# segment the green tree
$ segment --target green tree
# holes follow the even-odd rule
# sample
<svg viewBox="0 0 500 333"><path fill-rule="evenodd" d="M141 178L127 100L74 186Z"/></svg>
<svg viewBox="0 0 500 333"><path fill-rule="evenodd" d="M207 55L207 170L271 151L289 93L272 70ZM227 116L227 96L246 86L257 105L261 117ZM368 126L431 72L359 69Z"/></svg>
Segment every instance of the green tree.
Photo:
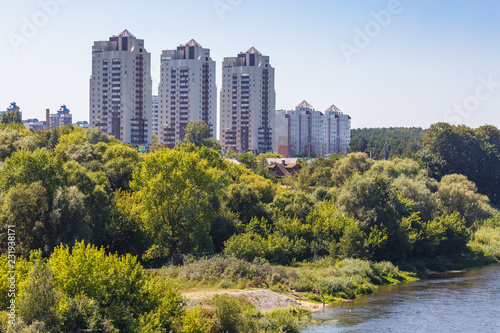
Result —
<svg viewBox="0 0 500 333"><path fill-rule="evenodd" d="M44 235L46 236L45 224L49 207L48 205L47 194L40 182L36 182L28 185L20 184L10 188L1 202L0 218L4 226L11 225L16 225L17 242L16 251L27 259L31 250L43 247L44 241ZM4 239L1 243L5 243L8 239Z"/></svg>
<svg viewBox="0 0 500 333"><path fill-rule="evenodd" d="M0 118L0 124L6 124L15 123L22 124L21 114L20 114L19 110L14 110L16 111L9 111L2 113L1 117Z"/></svg>
<svg viewBox="0 0 500 333"><path fill-rule="evenodd" d="M133 174L139 170L140 166L140 159L137 150L125 144L118 143L116 144L111 144L105 151L102 156L102 161L106 174L109 179L112 189L115 190L120 189L125 190L129 190L130 186L129 184L132 179Z"/></svg>
<svg viewBox="0 0 500 333"><path fill-rule="evenodd" d="M53 273L55 283L58 291L70 298L75 298L83 294L87 297L96 301L103 317L111 320L114 326L122 332L133 332L136 318L145 311L149 304L150 296L144 293L146 282L144 270L132 255L120 256L112 254L107 255L103 248L99 249L81 242L74 245L71 250L66 246L57 247L48 260L49 265Z"/></svg>
<svg viewBox="0 0 500 333"><path fill-rule="evenodd" d="M239 219L245 224L248 224L253 217L261 218L263 217L267 217L267 213L261 204L259 198L259 194L255 188L248 184L244 183L238 183L232 184L224 191L224 201L227 208L238 215Z"/></svg>
<svg viewBox="0 0 500 333"><path fill-rule="evenodd" d="M205 251L211 251L212 246L209 234L211 223L217 215L213 200L220 191L223 182L219 169L209 167L206 160L200 159L198 153L190 153L179 150L158 150L148 155L144 160L141 171L134 176L131 186L134 191L134 199L137 211L140 215L143 223L154 244L149 249L146 257L152 259L159 259L181 253L195 253Z"/></svg>
<svg viewBox="0 0 500 333"><path fill-rule="evenodd" d="M338 186L341 186L347 179L352 177L357 174L362 174L370 169L370 168L375 162L364 153L351 153L344 158L335 162L331 171L333 183Z"/></svg>
<svg viewBox="0 0 500 333"><path fill-rule="evenodd" d="M256 171L258 166L258 163L256 158L251 151L246 153L242 153L239 157L239 161L242 163L250 170Z"/></svg>
<svg viewBox="0 0 500 333"><path fill-rule="evenodd" d="M51 231L49 244L53 247L61 243L66 244L73 244L75 240L89 239L91 236L91 229L89 226L89 218L86 212L84 201L84 195L75 186L59 188L55 193L49 220L49 230Z"/></svg>
<svg viewBox="0 0 500 333"><path fill-rule="evenodd" d="M40 181L42 186L47 190L49 200L51 200L56 188L62 185L62 164L58 157L54 154L45 150L39 149L32 152L22 150L14 152L11 157L6 159L2 167L0 174L0 191L6 192L11 187L21 184L30 184Z"/></svg>
<svg viewBox="0 0 500 333"><path fill-rule="evenodd" d="M275 220L281 217L287 217L292 218L297 217L299 220L304 221L314 206L313 202L308 195L302 192L289 191L285 191L275 196L274 200L270 205Z"/></svg>
<svg viewBox="0 0 500 333"><path fill-rule="evenodd" d="M40 322L44 323L50 332L57 332L60 324L57 312L60 296L55 289L53 274L48 266L42 259L37 258L29 275L29 278L19 305L19 316L26 324L30 325L35 322Z"/></svg>
<svg viewBox="0 0 500 333"><path fill-rule="evenodd" d="M489 201L487 197L478 193L477 192L477 188L474 183L467 179L467 177L463 175L452 174L444 176L439 184L439 188L436 194L438 199L440 210L445 214L450 215L457 211L459 213L464 217L468 227L470 227L477 220L487 219L490 215Z"/></svg>
<svg viewBox="0 0 500 333"><path fill-rule="evenodd" d="M113 139L107 135L99 128L93 127L95 128L88 128L85 130L85 134L90 144L96 144L100 142L108 143Z"/></svg>
<svg viewBox="0 0 500 333"><path fill-rule="evenodd" d="M185 131L184 142L188 144L192 143L193 144L198 147L207 146L205 147L216 148L218 143L210 139L210 128L204 121L200 120L198 121L193 121L187 124Z"/></svg>

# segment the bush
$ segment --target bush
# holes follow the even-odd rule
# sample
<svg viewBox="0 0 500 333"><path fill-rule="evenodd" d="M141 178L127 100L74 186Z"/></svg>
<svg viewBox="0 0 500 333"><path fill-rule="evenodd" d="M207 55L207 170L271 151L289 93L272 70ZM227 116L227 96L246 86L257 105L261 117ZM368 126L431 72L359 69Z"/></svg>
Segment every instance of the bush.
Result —
<svg viewBox="0 0 500 333"><path fill-rule="evenodd" d="M214 328L216 332L239 332L242 327L241 326L242 308L239 302L233 297L226 294L222 294L216 296L213 300L212 304L214 308L215 314L215 321Z"/></svg>
<svg viewBox="0 0 500 333"><path fill-rule="evenodd" d="M195 307L187 310L183 318L183 329L185 333L208 333L212 330L208 319L202 313L200 308Z"/></svg>
<svg viewBox="0 0 500 333"><path fill-rule="evenodd" d="M278 332L299 333L299 321L298 314L296 310L285 309L281 309L272 312L268 315L270 326L273 331Z"/></svg>
<svg viewBox="0 0 500 333"><path fill-rule="evenodd" d="M200 281L204 280L209 281L214 281L225 280L232 281L257 279L265 282L269 285L288 282L290 279L297 278L296 272L287 272L283 267L271 265L268 261L258 258L250 262L232 257L217 255L212 257L204 257L197 260L190 260L189 257L184 257L184 266L169 266L164 269L163 274L172 277L183 277L192 280Z"/></svg>

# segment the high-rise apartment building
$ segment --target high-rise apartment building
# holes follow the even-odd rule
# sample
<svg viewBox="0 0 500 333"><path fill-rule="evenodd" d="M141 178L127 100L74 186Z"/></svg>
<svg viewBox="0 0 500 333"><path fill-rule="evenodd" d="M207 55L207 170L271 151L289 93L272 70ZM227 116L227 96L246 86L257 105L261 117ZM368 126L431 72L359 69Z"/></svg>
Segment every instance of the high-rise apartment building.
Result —
<svg viewBox="0 0 500 333"><path fill-rule="evenodd" d="M335 153L346 154L350 141L350 135L351 117L342 113L334 104L324 112L317 111L307 102L303 101L293 110L280 110L276 111L276 127L277 131L276 138L277 152L285 157L296 156L309 156L313 154L322 156L326 154Z"/></svg>
<svg viewBox="0 0 500 333"><path fill-rule="evenodd" d="M144 47L144 40L138 39L127 30L116 36L110 37L108 41L95 41L92 50L92 75L90 79L90 109L89 118L91 127L100 127L107 135L112 135L123 142L136 146L148 144L151 139L151 109L152 88L150 55Z"/></svg>
<svg viewBox="0 0 500 333"><path fill-rule="evenodd" d="M236 57L224 57L222 72L222 87L220 93L220 121L221 145L224 153L230 149L239 153L245 153L250 151L256 154L274 151L275 135L274 131L275 121L275 100L274 77L274 68L270 66L269 56L264 56L252 46L248 51L241 53Z"/></svg>
<svg viewBox="0 0 500 333"><path fill-rule="evenodd" d="M152 137L153 135L158 139L159 134L158 123L159 110L158 105L158 96L153 94L152 99L152 111L151 115L152 123Z"/></svg>
<svg viewBox="0 0 500 333"><path fill-rule="evenodd" d="M346 155L351 139L351 118L349 115L345 114L338 108L334 104L325 111L325 117L323 123L323 130L325 137L324 149L326 154L335 153Z"/></svg>
<svg viewBox="0 0 500 333"><path fill-rule="evenodd" d="M210 128L211 139L216 140L217 124L217 91L215 77L215 63L210 56L210 50L203 47L193 39L187 43L179 46L174 50L163 50L161 57L161 74L158 92L158 138L160 143L172 148L184 139L184 129L189 122L203 120Z"/></svg>

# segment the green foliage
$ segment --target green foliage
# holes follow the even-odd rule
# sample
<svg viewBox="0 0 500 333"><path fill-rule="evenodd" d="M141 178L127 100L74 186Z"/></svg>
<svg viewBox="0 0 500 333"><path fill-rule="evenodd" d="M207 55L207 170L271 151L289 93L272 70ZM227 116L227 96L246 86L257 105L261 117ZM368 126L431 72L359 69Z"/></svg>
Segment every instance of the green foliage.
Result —
<svg viewBox="0 0 500 333"><path fill-rule="evenodd" d="M379 160L384 159L384 146L385 148L385 158L390 158L397 155L401 156L418 152L422 146L422 141L425 131L420 128L365 128L361 129L355 129L351 130L351 139L349 148L349 152L364 152L371 155L372 158Z"/></svg>
<svg viewBox="0 0 500 333"><path fill-rule="evenodd" d="M4 161L6 158L11 156L14 151L21 149L33 151L38 147L38 142L35 137L30 134L24 133L22 128L17 128L11 124L7 126L0 126L0 161Z"/></svg>
<svg viewBox="0 0 500 333"><path fill-rule="evenodd" d="M183 328L184 332L189 333L211 333L211 326L209 321L202 313L201 309L196 307L192 307L194 308L187 309L185 314L183 318Z"/></svg>
<svg viewBox="0 0 500 333"><path fill-rule="evenodd" d="M224 201L229 210L238 215L239 218L243 223L248 224L253 217L261 218L263 217L267 217L267 213L261 203L259 197L260 196L258 190L250 184L244 183L236 183L230 185L224 192Z"/></svg>
<svg viewBox="0 0 500 333"><path fill-rule="evenodd" d="M52 153L45 150L38 149L32 152L22 150L14 152L11 157L6 159L0 171L0 191L5 192L10 188L16 185L23 184L28 185L40 181L42 186L48 191L49 199L55 190L62 182L61 176L62 172L62 168L61 161Z"/></svg>
<svg viewBox="0 0 500 333"><path fill-rule="evenodd" d="M23 295L19 304L19 316L22 321L28 325L30 325L35 322L41 322L45 324L48 330L52 330L59 326L59 319L57 311L59 302L59 295L56 291L54 284L54 279L51 271L47 264L41 259L37 259L34 263L27 282Z"/></svg>
<svg viewBox="0 0 500 333"><path fill-rule="evenodd" d="M95 300L84 295L80 295L60 302L65 304L60 306L61 319L62 323L61 325L62 331L66 333L91 332L116 333L117 331L109 320L104 320L100 312L99 305Z"/></svg>
<svg viewBox="0 0 500 333"><path fill-rule="evenodd" d="M122 257L105 253L104 249L98 249L82 242L76 244L71 250L66 246L57 247L49 259L48 262L54 276L54 280L58 291L70 298L74 298L83 294L97 302L105 318L112 320L114 326L122 332L130 332L135 318L141 313L141 305L146 301L142 292L145 285L145 277L143 269L137 262L136 258L129 255Z"/></svg>
<svg viewBox="0 0 500 333"><path fill-rule="evenodd" d="M236 282L240 280L251 279L255 282L261 281L269 285L281 283L286 283L293 278L297 278L295 273L286 271L283 267L273 266L267 261L258 257L252 261L247 261L233 257L216 255L212 257L205 257L195 260L185 258L183 266L167 266L164 271L165 276L176 278L185 278L189 280L202 281L232 281Z"/></svg>
<svg viewBox="0 0 500 333"><path fill-rule="evenodd" d="M14 110L16 111L7 111L3 113L2 114L0 118L0 124L9 124L13 123L22 124L21 114L20 114L19 110Z"/></svg>
<svg viewBox="0 0 500 333"><path fill-rule="evenodd" d="M304 221L312 209L314 205L313 201L306 194L301 192L290 191L287 191L277 194L270 206L274 216L274 219L277 219L281 217L287 217L292 218L296 217L301 220Z"/></svg>
<svg viewBox="0 0 500 333"><path fill-rule="evenodd" d="M215 315L215 321L213 329L216 332L220 332L222 333L227 332L231 333L244 331L244 327L242 327L242 316L243 310L239 302L233 297L226 294L220 294L213 298L212 304L214 309Z"/></svg>
<svg viewBox="0 0 500 333"><path fill-rule="evenodd" d="M298 312L296 310L288 309L282 309L276 310L268 314L268 319L270 328L275 332L281 332L296 333L300 332Z"/></svg>
<svg viewBox="0 0 500 333"><path fill-rule="evenodd" d="M462 174L478 185L479 192L489 196L492 201L496 203L500 198L499 187L500 189L500 173L498 173L500 166L500 130L492 126L483 126L475 130L463 125L454 126L444 123L438 123L431 126L423 139L425 150L421 155L423 160L427 165L437 179L450 174Z"/></svg>
<svg viewBox="0 0 500 333"><path fill-rule="evenodd" d="M127 145L116 143L108 146L105 152L103 153L102 158L103 167L109 180L113 190L119 189L126 190L130 189L129 183L131 182L134 173L138 171L140 167L140 160L137 150Z"/></svg>
<svg viewBox="0 0 500 333"><path fill-rule="evenodd" d="M370 169L370 168L375 162L364 153L351 153L344 158L337 161L333 166L331 170L333 183L337 186L344 184L346 180L358 174L362 174Z"/></svg>
<svg viewBox="0 0 500 333"><path fill-rule="evenodd" d="M19 184L10 188L3 198L0 210L0 220L2 223L2 232L7 235L6 225L15 225L17 240L16 252L27 259L31 250L37 248L41 248L44 243L44 237L46 225L44 224L48 208L48 200L46 191L41 184L41 182L36 182L29 185ZM7 242L6 238L1 242Z"/></svg>
<svg viewBox="0 0 500 333"><path fill-rule="evenodd" d="M246 260L251 261L257 258L264 258L266 249L266 246L264 238L258 234L250 233L245 233L240 235L234 235L225 243L225 247L224 252L226 255L233 256L237 258Z"/></svg>
<svg viewBox="0 0 500 333"><path fill-rule="evenodd" d="M245 167L249 169L250 170L256 171L258 166L258 162L256 158L251 151L247 153L244 153L239 156L239 161L245 165Z"/></svg>
<svg viewBox="0 0 500 333"><path fill-rule="evenodd" d="M429 240L429 250L431 251L431 255L443 255L452 258L459 258L461 254L465 251L470 232L466 226L466 222L462 216L457 212L450 215L444 215L428 223L426 227L426 233Z"/></svg>
<svg viewBox="0 0 500 333"><path fill-rule="evenodd" d="M10 303L9 291L11 284L11 279L7 280L13 276L8 272L15 271L16 291L16 297L22 296L26 284L28 280L31 269L32 269L33 263L23 258L16 258L15 263L15 269L11 269L9 259L12 260L12 257L8 257L7 253L5 251L0 257L0 305L3 309L7 309Z"/></svg>
<svg viewBox="0 0 500 333"><path fill-rule="evenodd" d="M100 128L89 128L85 129L85 134L89 143L94 145L100 142L108 143L112 141L112 137L110 137L103 132Z"/></svg>
<svg viewBox="0 0 500 333"><path fill-rule="evenodd" d="M353 217L360 222L361 229L366 230L373 226L378 224L393 225L404 212L405 208L399 200L392 189L390 181L386 178L375 176L367 176L363 177L358 175L347 181L337 198L337 205L340 211L344 213L346 216Z"/></svg>
<svg viewBox="0 0 500 333"><path fill-rule="evenodd" d="M468 244L468 246L473 252L482 254L483 256L490 257L494 257L500 260L500 228L495 228L488 226L482 226L476 231L475 231L471 240Z"/></svg>
<svg viewBox="0 0 500 333"><path fill-rule="evenodd" d="M210 127L202 120L197 121L192 121L188 123L184 131L185 131L184 142L187 144L193 144L197 147L201 147L203 146L211 148L218 148L218 143L210 139Z"/></svg>
<svg viewBox="0 0 500 333"><path fill-rule="evenodd" d="M437 197L439 201L439 207L443 214L452 214L456 212L460 213L465 219L469 228L476 220L486 219L490 216L489 199L485 196L477 193L477 188L475 184L467 179L467 177L462 175L453 174L444 176L439 184L439 188L437 193Z"/></svg>
<svg viewBox="0 0 500 333"><path fill-rule="evenodd" d="M153 240L153 244L144 257L150 259L161 259L177 253L193 253L212 250L212 244L209 235L211 222L216 218L216 212L213 200L222 186L221 172L217 169L209 166L206 160L200 160L197 153L190 153L178 150L160 150L148 155L145 159L140 173L135 176L131 184L134 194L135 209L139 214L147 232Z"/></svg>

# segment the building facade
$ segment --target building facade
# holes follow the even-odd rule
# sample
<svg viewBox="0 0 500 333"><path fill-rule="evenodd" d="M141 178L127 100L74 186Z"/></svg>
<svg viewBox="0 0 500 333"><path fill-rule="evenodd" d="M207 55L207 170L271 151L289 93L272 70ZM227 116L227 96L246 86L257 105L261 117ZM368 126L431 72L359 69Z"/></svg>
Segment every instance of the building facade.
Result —
<svg viewBox="0 0 500 333"><path fill-rule="evenodd" d="M158 96L153 94L152 99L152 111L151 115L152 125L151 129L152 131L152 136L156 137L158 139L159 132L158 127L158 118L159 114L158 101Z"/></svg>
<svg viewBox="0 0 500 333"><path fill-rule="evenodd" d="M274 68L270 66L269 56L264 56L252 46L248 51L241 53L236 57L225 57L222 66L222 87L220 93L220 122L221 146L224 153L230 150L240 153L252 152L257 154L275 151L275 100L274 77Z"/></svg>
<svg viewBox="0 0 500 333"><path fill-rule="evenodd" d="M73 126L85 128L89 128L89 123L86 121L77 121L77 122L73 124Z"/></svg>
<svg viewBox="0 0 500 333"><path fill-rule="evenodd" d="M33 131L44 130L46 129L46 122L44 121L39 121L38 119L34 118L31 119L23 120L23 123L26 128Z"/></svg>
<svg viewBox="0 0 500 333"><path fill-rule="evenodd" d="M50 128L51 130L56 128L62 126L69 124L72 124L72 116L69 109L67 109L66 105L62 105L60 109L58 110L56 114L50 114Z"/></svg>
<svg viewBox="0 0 500 333"><path fill-rule="evenodd" d="M117 36L110 37L108 41L95 41L92 50L92 75L90 79L90 111L89 118L91 127L100 127L107 135L112 135L123 142L136 146L149 144L151 137L152 84L151 75L151 57L144 47L144 40L138 39L127 30L125 30Z"/></svg>
<svg viewBox="0 0 500 333"><path fill-rule="evenodd" d="M276 111L276 130L277 128L276 140L277 152L281 155L288 157L293 156L309 156L314 155L323 156L327 154L335 153L346 154L350 141L350 132L351 120L350 116L343 114L334 104L324 112L317 111L307 102L303 101L293 110L280 110Z"/></svg>
<svg viewBox="0 0 500 333"><path fill-rule="evenodd" d="M192 38L188 43L181 45L174 50L163 50L161 57L161 74L158 92L158 117L157 122L158 140L160 144L165 144L172 149L184 139L185 128L189 122L203 120L210 128L210 137L215 141L217 130L217 92L215 76L215 63L210 56L210 50L203 47Z"/></svg>

